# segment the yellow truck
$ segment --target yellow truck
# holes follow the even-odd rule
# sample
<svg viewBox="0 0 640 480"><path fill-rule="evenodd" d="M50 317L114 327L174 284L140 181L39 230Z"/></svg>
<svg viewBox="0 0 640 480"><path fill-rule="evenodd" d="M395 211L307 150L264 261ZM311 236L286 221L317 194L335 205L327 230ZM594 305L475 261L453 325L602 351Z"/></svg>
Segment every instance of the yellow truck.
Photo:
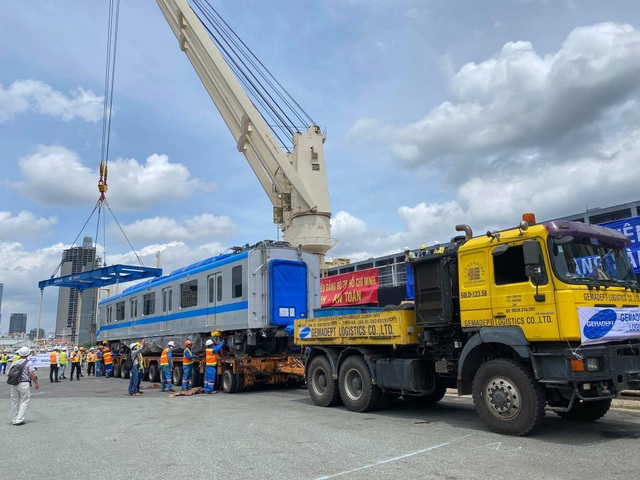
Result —
<svg viewBox="0 0 640 480"><path fill-rule="evenodd" d="M442 399L447 388L457 388L459 394L472 394L477 413L492 431L512 435L526 435L537 427L548 409L569 420L594 421L605 415L617 394L623 390L640 390L640 289L625 249L631 241L617 231L577 222L557 221L536 224L534 216L528 213L518 227L475 237L467 225L455 226L463 234L454 238L443 254L424 256L411 262L415 292L414 302L374 312L304 319L295 321L295 342L305 350L305 372L310 396L317 405L326 407L343 403L349 410L361 412L382 408L392 399L402 396L405 401L432 404Z"/></svg>

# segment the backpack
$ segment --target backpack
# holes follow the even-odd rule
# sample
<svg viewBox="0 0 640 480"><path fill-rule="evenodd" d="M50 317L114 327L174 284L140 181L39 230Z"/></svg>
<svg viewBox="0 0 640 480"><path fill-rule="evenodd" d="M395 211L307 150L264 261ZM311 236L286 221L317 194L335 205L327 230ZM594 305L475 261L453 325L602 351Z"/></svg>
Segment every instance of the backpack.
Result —
<svg viewBox="0 0 640 480"><path fill-rule="evenodd" d="M123 369L126 370L130 370L133 368L133 364L131 356L131 354L128 354L126 359L123 365Z"/></svg>
<svg viewBox="0 0 640 480"><path fill-rule="evenodd" d="M19 385L21 382L22 373L28 362L26 359L17 369L13 364L9 371L7 377L7 383L10 385Z"/></svg>

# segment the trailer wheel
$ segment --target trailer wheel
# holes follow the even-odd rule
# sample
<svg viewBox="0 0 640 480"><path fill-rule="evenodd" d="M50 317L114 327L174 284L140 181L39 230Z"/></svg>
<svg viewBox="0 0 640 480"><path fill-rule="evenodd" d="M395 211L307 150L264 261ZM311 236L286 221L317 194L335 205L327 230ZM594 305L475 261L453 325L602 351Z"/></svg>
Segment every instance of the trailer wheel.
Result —
<svg viewBox="0 0 640 480"><path fill-rule="evenodd" d="M120 373L120 377L124 379L129 379L130 377L130 370L127 370L122 367L121 366Z"/></svg>
<svg viewBox="0 0 640 480"><path fill-rule="evenodd" d="M238 376L230 369L226 369L223 373L221 381L222 383L222 388L225 393L234 393L238 391Z"/></svg>
<svg viewBox="0 0 640 480"><path fill-rule="evenodd" d="M483 364L477 372L473 382L473 400L478 414L491 430L497 433L518 436L526 435L535 429L542 420L545 414L545 400L543 388L536 382L530 369L513 360L507 359L496 359Z"/></svg>
<svg viewBox="0 0 640 480"><path fill-rule="evenodd" d="M193 388L201 386L201 382L200 371L198 365L194 364L191 371L191 387Z"/></svg>
<svg viewBox="0 0 640 480"><path fill-rule="evenodd" d="M309 367L307 380L308 384L308 389L310 396L316 405L324 407L330 407L340 404L340 394L338 386L338 381L333 379L331 370L331 366L326 356L322 355L313 358Z"/></svg>
<svg viewBox="0 0 640 480"><path fill-rule="evenodd" d="M119 378L120 376L121 369L120 365L116 364L113 365L113 370L112 374L114 378Z"/></svg>
<svg viewBox="0 0 640 480"><path fill-rule="evenodd" d="M158 365L154 363L149 366L148 373L148 380L151 382L158 382L160 381Z"/></svg>
<svg viewBox="0 0 640 480"><path fill-rule="evenodd" d="M357 412L366 412L374 409L378 406L382 393L379 387L373 384L371 374L367 365L363 357L356 355L347 358L340 368L339 379L340 394L345 405L349 410Z"/></svg>
<svg viewBox="0 0 640 480"><path fill-rule="evenodd" d="M603 417L607 413L610 408L612 401L611 399L602 400L587 402L582 401L579 403L575 403L571 411L565 412L556 412L562 419L584 422L593 422Z"/></svg>
<svg viewBox="0 0 640 480"><path fill-rule="evenodd" d="M172 374L172 382L174 386L180 386L182 383L183 372L182 365L174 365L174 368Z"/></svg>

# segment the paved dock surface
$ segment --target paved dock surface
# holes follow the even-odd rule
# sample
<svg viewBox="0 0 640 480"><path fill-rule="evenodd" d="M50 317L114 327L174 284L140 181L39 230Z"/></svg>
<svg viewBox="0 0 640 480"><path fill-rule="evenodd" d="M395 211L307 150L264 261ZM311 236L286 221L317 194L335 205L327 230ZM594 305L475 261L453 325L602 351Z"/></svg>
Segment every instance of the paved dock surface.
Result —
<svg viewBox="0 0 640 480"><path fill-rule="evenodd" d="M563 420L549 412L539 432L522 438L493 434L479 421L469 397L446 396L438 405L425 409L398 401L388 410L363 414L350 413L344 407L322 408L313 405L305 389L272 389L234 394L200 395L170 398L158 389L146 388L140 398L127 395L127 379L88 378L51 384L42 371L40 391L33 390L24 426L10 425L9 385L0 376L0 396L5 413L0 428L6 451L22 452L20 462L10 461L7 455L0 456L0 475L6 479L111 478L135 479L178 478L303 480L308 479L484 479L488 478L533 479L637 478L640 468L638 461L640 430L640 409L614 408L600 421L586 424Z"/></svg>

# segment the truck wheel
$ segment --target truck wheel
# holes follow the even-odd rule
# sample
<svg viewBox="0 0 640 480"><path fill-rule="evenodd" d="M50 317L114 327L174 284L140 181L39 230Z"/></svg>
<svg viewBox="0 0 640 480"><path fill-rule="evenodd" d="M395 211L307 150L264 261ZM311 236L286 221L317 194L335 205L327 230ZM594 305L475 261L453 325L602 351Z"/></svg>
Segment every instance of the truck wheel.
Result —
<svg viewBox="0 0 640 480"><path fill-rule="evenodd" d="M340 404L340 394L337 381L333 379L331 371L331 366L328 359L322 355L313 358L309 367L307 380L308 382L308 389L310 396L316 405L324 407L330 407Z"/></svg>
<svg viewBox="0 0 640 480"><path fill-rule="evenodd" d="M182 383L183 370L181 365L174 365L174 368L172 374L172 382L174 386L180 386Z"/></svg>
<svg viewBox="0 0 640 480"><path fill-rule="evenodd" d="M473 383L473 400L478 414L491 430L497 433L518 436L526 435L537 427L545 415L545 399L543 389L535 380L531 371L516 361L508 359L496 359L483 364L476 373Z"/></svg>
<svg viewBox="0 0 640 480"><path fill-rule="evenodd" d="M148 373L148 380L151 382L156 382L160 381L159 374L159 370L158 365L154 363L149 366Z"/></svg>
<svg viewBox="0 0 640 480"><path fill-rule="evenodd" d="M201 386L200 373L199 369L195 364L192 368L191 373L191 387L193 388Z"/></svg>
<svg viewBox="0 0 640 480"><path fill-rule="evenodd" d="M340 368L339 379L340 394L345 405L349 410L357 412L366 412L374 409L378 406L382 393L379 387L372 384L372 378L368 367L364 360L361 356L355 355L347 358Z"/></svg>
<svg viewBox="0 0 640 480"><path fill-rule="evenodd" d="M579 403L575 403L571 411L565 412L555 412L563 419L585 422L593 422L603 417L607 413L610 408L612 401L611 399L602 400L587 402L582 401Z"/></svg>
<svg viewBox="0 0 640 480"><path fill-rule="evenodd" d="M113 366L113 370L112 374L114 378L119 378L120 376L121 369L120 365L114 364Z"/></svg>
<svg viewBox="0 0 640 480"><path fill-rule="evenodd" d="M130 370L125 370L122 366L120 369L120 377L123 379L129 379L130 377Z"/></svg>
<svg viewBox="0 0 640 480"><path fill-rule="evenodd" d="M225 393L235 393L238 389L238 378L236 374L234 374L232 370L228 369L223 372L221 383L222 381L222 388Z"/></svg>

